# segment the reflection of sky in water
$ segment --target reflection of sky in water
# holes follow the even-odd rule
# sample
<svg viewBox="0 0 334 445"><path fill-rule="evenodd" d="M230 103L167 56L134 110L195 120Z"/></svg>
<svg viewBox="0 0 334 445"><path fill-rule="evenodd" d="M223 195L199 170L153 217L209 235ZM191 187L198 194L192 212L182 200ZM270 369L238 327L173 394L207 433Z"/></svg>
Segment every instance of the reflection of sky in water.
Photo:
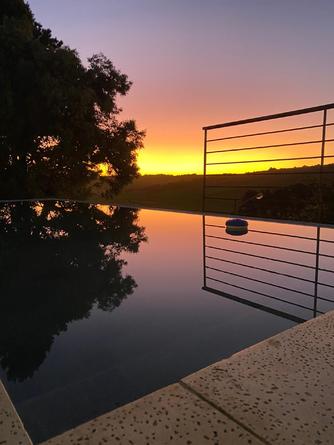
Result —
<svg viewBox="0 0 334 445"><path fill-rule="evenodd" d="M31 378L19 383L7 380L4 372L0 370L0 375L8 389L15 404L34 440L42 440L177 380L186 375L292 326L293 322L221 297L202 290L203 274L202 217L198 215L142 210L139 215L139 225L144 226L148 241L140 244L138 254L131 253L121 254L128 264L123 267L123 275L130 274L139 286L111 313L103 311L94 306L89 317L69 323L67 330L56 337L47 357ZM262 255L265 248L268 256L314 266L314 257L294 252L287 252L255 246L247 246L231 241L214 239L214 243L231 249ZM271 235L250 233L241 239L297 249L312 250L313 241L289 239L283 240ZM316 229L311 227L250 221L250 229L293 234L313 237ZM266 273L226 263L224 269L264 280ZM293 269L277 262L273 266L283 272L309 278L308 272L301 268ZM235 284L262 290L264 285L225 275ZM249 264L267 268L272 266L268 260L261 260L248 257ZM292 286L292 279L269 276L272 282ZM225 253L224 258L239 262L240 254ZM313 290L311 283L301 283L299 289L306 292ZM323 229L323 237L333 240L331 229ZM211 224L224 224L225 218L211 218ZM210 228L210 233L221 236L221 229ZM327 258L320 263L330 269L332 265ZM253 298L250 292L240 292L244 298ZM287 298L287 292L276 288L277 293ZM322 251L331 252L331 246L321 246ZM232 293L236 290L225 286L222 290ZM321 273L318 279L325 280L325 276ZM326 289L327 295L331 294L330 289ZM288 297L297 299L296 294Z"/></svg>

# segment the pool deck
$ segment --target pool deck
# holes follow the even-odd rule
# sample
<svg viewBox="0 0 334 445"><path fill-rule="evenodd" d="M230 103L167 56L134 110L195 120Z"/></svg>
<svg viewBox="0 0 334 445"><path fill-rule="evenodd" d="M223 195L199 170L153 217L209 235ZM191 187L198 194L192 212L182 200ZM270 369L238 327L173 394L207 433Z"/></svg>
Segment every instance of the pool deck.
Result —
<svg viewBox="0 0 334 445"><path fill-rule="evenodd" d="M47 441L42 445L105 444L187 444L191 445L210 444L251 444L255 445L264 444L334 444L334 311L322 316L292 328L195 373L174 384L86 423ZM9 410L9 419L5 421L5 427L0 423L0 444L13 445L30 443L26 436L13 436L10 425L14 411ZM1 434L8 429L8 434L3 442ZM20 425L19 420L13 421Z"/></svg>
<svg viewBox="0 0 334 445"><path fill-rule="evenodd" d="M0 445L32 445L32 443L9 397L4 387L0 380Z"/></svg>

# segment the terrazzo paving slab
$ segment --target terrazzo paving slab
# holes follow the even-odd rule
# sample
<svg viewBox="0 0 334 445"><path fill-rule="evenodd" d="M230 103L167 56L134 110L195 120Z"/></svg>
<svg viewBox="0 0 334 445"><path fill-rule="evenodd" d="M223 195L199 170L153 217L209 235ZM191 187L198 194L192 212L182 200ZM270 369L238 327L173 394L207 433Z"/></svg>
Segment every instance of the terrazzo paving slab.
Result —
<svg viewBox="0 0 334 445"><path fill-rule="evenodd" d="M22 423L7 393L0 380L0 445L33 445L27 433L24 428Z"/></svg>
<svg viewBox="0 0 334 445"><path fill-rule="evenodd" d="M184 379L184 384L240 423L250 429L263 439L272 444L334 444L334 311L325 315L291 329L236 354L229 359L219 362Z"/></svg>
<svg viewBox="0 0 334 445"><path fill-rule="evenodd" d="M175 384L151 394L139 400L93 420L44 443L44 445L56 445L85 444L89 445L106 444L138 445L159 444L202 445L207 443L218 445L259 445L263 443L213 407L179 384Z"/></svg>

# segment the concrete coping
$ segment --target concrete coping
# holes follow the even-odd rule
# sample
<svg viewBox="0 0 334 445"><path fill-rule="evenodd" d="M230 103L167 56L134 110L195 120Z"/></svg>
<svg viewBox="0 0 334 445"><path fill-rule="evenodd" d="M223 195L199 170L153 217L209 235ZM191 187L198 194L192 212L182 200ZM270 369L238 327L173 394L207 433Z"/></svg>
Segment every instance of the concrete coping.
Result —
<svg viewBox="0 0 334 445"><path fill-rule="evenodd" d="M28 434L25 429L22 422L15 409L3 385L0 380L0 445L32 445L31 441Z"/></svg>

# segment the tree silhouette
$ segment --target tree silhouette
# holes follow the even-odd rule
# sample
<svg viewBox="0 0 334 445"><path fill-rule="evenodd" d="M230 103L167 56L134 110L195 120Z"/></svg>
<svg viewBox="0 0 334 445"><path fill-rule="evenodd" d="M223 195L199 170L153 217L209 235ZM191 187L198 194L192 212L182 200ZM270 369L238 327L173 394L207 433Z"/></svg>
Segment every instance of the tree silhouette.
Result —
<svg viewBox="0 0 334 445"><path fill-rule="evenodd" d="M0 196L4 198L57 196L73 198L87 196L98 176L102 163L108 168L110 174L105 191L106 196L110 196L132 180L137 174L136 154L142 143L144 133L137 130L134 121L117 121L119 110L116 104L117 94L126 95L131 85L126 75L117 71L111 61L101 54L92 56L89 60L88 66L84 66L75 50L71 49L36 22L27 4L22 0L1 0L0 11Z"/></svg>
<svg viewBox="0 0 334 445"><path fill-rule="evenodd" d="M105 210L93 205L58 202L40 202L33 204L28 203L6 204L0 207L0 267L3 275L0 284L0 364L7 373L8 379L21 381L32 376L34 372L43 362L52 345L55 336L66 330L69 322L89 317L91 309L95 305L106 311L112 311L129 295L133 293L136 283L131 276L122 274L122 268L126 263L121 257L122 252L138 252L140 243L146 241L144 229L137 224L137 210L109 207Z"/></svg>

